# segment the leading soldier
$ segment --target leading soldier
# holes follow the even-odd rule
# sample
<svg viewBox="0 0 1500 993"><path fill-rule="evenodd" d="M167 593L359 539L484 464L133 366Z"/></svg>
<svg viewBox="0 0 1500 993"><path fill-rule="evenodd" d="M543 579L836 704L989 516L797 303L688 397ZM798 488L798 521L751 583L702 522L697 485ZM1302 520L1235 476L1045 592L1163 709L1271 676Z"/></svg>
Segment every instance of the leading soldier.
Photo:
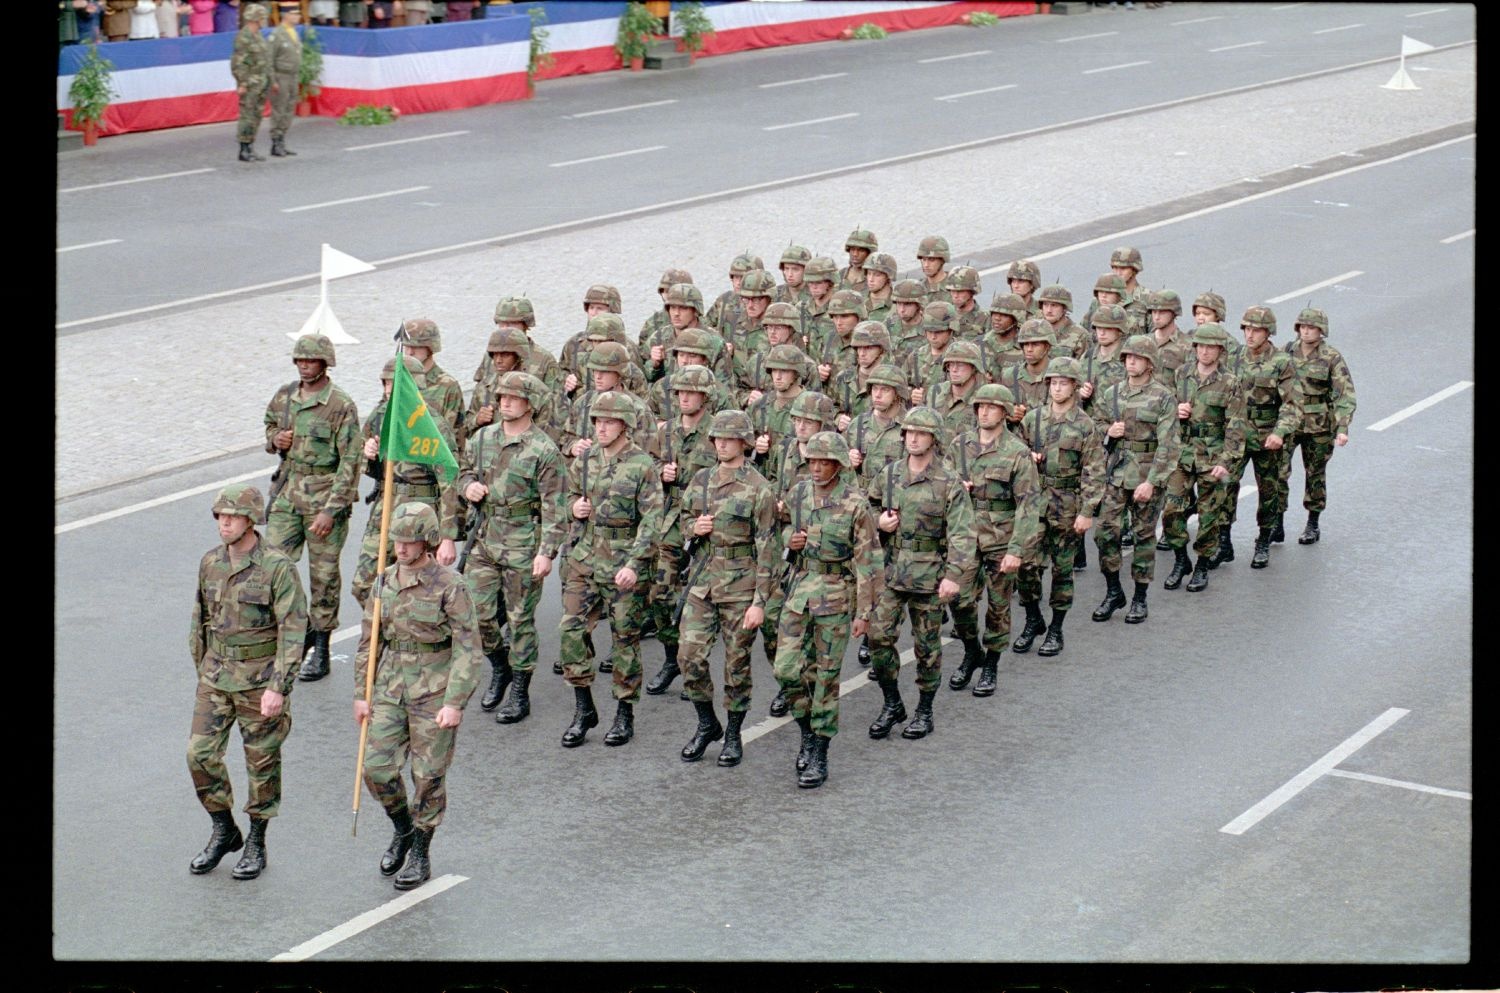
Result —
<svg viewBox="0 0 1500 993"><path fill-rule="evenodd" d="M1309 515L1298 544L1312 544L1320 539L1319 515L1326 507L1326 470L1335 446L1342 447L1349 441L1348 430L1356 408L1356 394L1350 371L1341 353L1326 343L1329 323L1325 311L1308 307L1299 313L1296 327L1298 338L1287 346L1303 391L1303 419L1300 429L1289 441L1282 466L1283 486L1289 477L1292 453L1300 446L1305 474L1303 504ZM1275 530L1282 530L1279 519Z"/></svg>
<svg viewBox="0 0 1500 993"><path fill-rule="evenodd" d="M1268 566L1272 532L1284 513L1287 501L1287 489L1282 464L1287 459L1283 443L1295 434L1301 422L1300 393L1291 358L1270 343L1276 329L1275 315L1269 307L1255 306L1246 310L1241 325L1246 347L1233 365L1245 396L1247 421L1244 454L1231 466L1226 499L1228 520L1220 532L1220 562L1233 558L1230 530L1237 517L1239 486L1247 461L1253 464L1257 488L1257 535L1250 567L1259 569Z"/></svg>

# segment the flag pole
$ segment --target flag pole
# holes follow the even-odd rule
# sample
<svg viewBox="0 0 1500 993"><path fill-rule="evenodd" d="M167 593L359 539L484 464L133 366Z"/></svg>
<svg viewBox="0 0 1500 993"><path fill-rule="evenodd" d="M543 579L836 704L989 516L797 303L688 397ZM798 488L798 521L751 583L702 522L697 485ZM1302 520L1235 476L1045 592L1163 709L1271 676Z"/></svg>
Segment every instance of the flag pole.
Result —
<svg viewBox="0 0 1500 993"><path fill-rule="evenodd" d="M379 654L381 611L381 599L379 595L385 565L389 523L393 500L393 478L394 460L387 457L385 461L378 554L376 558L377 576L372 589L373 603L369 653L364 691L364 699L368 707L372 698L374 673ZM357 836L357 824L362 792L362 776L371 716L367 716L361 724L357 761L354 780L352 835Z"/></svg>

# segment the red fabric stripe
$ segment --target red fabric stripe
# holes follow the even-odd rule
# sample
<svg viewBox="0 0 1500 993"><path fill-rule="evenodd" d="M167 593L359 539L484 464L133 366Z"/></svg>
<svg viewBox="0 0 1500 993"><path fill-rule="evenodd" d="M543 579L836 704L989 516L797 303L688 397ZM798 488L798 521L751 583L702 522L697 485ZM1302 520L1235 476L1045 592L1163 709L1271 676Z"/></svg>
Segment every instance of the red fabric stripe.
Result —
<svg viewBox="0 0 1500 993"><path fill-rule="evenodd" d="M552 66L537 73L537 79L550 79L579 74L587 74L622 69L622 63L612 45L593 48L565 51L553 53L554 62Z"/></svg>
<svg viewBox="0 0 1500 993"><path fill-rule="evenodd" d="M959 24L963 15L976 11L985 11L1002 17L1035 14L1037 3L1005 2L962 2L935 7L863 14L853 16L801 21L720 31L709 37L699 55L718 55L759 48L774 47L839 39L844 27L855 27L864 23L872 23L893 32Z"/></svg>

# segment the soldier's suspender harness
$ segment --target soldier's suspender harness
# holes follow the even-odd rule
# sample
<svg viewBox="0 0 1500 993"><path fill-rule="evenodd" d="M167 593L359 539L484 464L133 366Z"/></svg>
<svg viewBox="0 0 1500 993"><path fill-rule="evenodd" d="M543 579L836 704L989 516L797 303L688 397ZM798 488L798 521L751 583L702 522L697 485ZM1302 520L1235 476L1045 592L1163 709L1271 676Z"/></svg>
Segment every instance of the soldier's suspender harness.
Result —
<svg viewBox="0 0 1500 993"><path fill-rule="evenodd" d="M981 357L981 368L978 370L981 383L986 382L988 375L988 363L987 352L984 341L986 335L983 332L977 336L977 342Z"/></svg>
<svg viewBox="0 0 1500 993"><path fill-rule="evenodd" d="M960 465L961 477L964 481L969 479L969 462L967 452L967 447L960 438L956 440L958 450Z"/></svg>
<svg viewBox="0 0 1500 993"><path fill-rule="evenodd" d="M485 520L480 506L487 500L487 496L478 502L471 503L465 523L466 535L455 565L456 571L463 573L473 546L480 532L484 526ZM485 468L482 456L482 434L475 436L475 465L478 473L483 473Z"/></svg>
<svg viewBox="0 0 1500 993"><path fill-rule="evenodd" d="M788 546L783 549L783 561L785 565L781 584L783 596L789 596L801 563L802 551L794 551ZM794 504L793 534L800 532L803 527L803 490L801 482L796 487L796 500ZM810 480L806 482L809 487L813 485Z"/></svg>
<svg viewBox="0 0 1500 993"><path fill-rule="evenodd" d="M668 465L674 462L672 446L673 420L669 415L663 428L664 436L664 452ZM670 509L676 485L675 481L664 486L664 509Z"/></svg>
<svg viewBox="0 0 1500 993"><path fill-rule="evenodd" d="M1106 482L1121 460L1125 447L1120 444L1121 439L1107 435L1105 445L1107 455L1105 469ZM1113 418L1111 423L1118 422L1120 418L1119 392L1123 389L1124 382L1114 385L1113 406Z"/></svg>
<svg viewBox="0 0 1500 993"><path fill-rule="evenodd" d="M843 390L844 410L852 416L853 412L851 402L851 379L846 379L844 383Z"/></svg>
<svg viewBox="0 0 1500 993"><path fill-rule="evenodd" d="M673 619L674 628L680 624L690 590L698 581L711 556L705 554L698 557L699 561L691 576L684 581L683 587ZM706 542L694 532L689 538L684 550L682 570L686 572L694 556ZM715 467L704 468L703 501L702 513L708 512L710 478Z"/></svg>

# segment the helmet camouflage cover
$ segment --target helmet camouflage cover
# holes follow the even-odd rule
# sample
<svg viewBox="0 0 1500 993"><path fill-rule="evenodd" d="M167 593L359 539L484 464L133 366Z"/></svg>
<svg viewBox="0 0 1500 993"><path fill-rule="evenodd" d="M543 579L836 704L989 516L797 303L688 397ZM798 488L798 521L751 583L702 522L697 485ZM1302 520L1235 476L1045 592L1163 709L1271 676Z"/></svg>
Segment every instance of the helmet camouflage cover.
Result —
<svg viewBox="0 0 1500 993"><path fill-rule="evenodd" d="M1014 279L1024 279L1030 281L1034 287L1039 286L1041 281L1039 267L1031 260L1022 259L1012 262L1007 272L1007 281Z"/></svg>
<svg viewBox="0 0 1500 993"><path fill-rule="evenodd" d="M673 285L679 283L694 283L691 275L685 270L674 268L668 268L663 274L659 282L658 291L668 290Z"/></svg>
<svg viewBox="0 0 1500 993"><path fill-rule="evenodd" d="M774 294L776 286L775 279L763 269L756 269L746 273L742 280L738 295L742 297L770 297Z"/></svg>
<svg viewBox="0 0 1500 993"><path fill-rule="evenodd" d="M1018 295L1009 292L995 294L989 307L989 312L1008 314L1013 317L1018 324L1026 320L1028 315L1028 311L1025 301Z"/></svg>
<svg viewBox="0 0 1500 993"><path fill-rule="evenodd" d="M1214 312L1216 316L1216 320L1222 322L1227 314L1227 305L1223 296L1210 290L1199 295L1194 299L1193 308L1203 307Z"/></svg>
<svg viewBox="0 0 1500 993"><path fill-rule="evenodd" d="M901 422L901 429L903 433L909 430L924 431L940 437L944 427L944 423L940 414L930 406L917 406L906 412Z"/></svg>
<svg viewBox="0 0 1500 993"><path fill-rule="evenodd" d="M1067 378L1081 383L1084 378L1083 371L1076 359L1069 357L1059 356L1051 359L1046 369L1045 378Z"/></svg>
<svg viewBox="0 0 1500 993"><path fill-rule="evenodd" d="M293 360L304 359L322 360L328 369L336 366L336 360L333 342L326 336L309 334L300 336L294 344L292 355Z"/></svg>
<svg viewBox="0 0 1500 993"><path fill-rule="evenodd" d="M958 330L958 319L957 310L954 305L946 301L934 301L926 305L923 310L922 331L941 331L946 330L952 332Z"/></svg>
<svg viewBox="0 0 1500 993"><path fill-rule="evenodd" d="M804 282L824 281L831 282L836 281L838 272L837 265L831 257L818 256L807 262L804 268Z"/></svg>
<svg viewBox="0 0 1500 993"><path fill-rule="evenodd" d="M1059 283L1055 283L1044 287L1039 292L1037 298L1039 302L1052 302L1062 304L1066 309L1071 310L1073 303L1072 293Z"/></svg>
<svg viewBox="0 0 1500 993"><path fill-rule="evenodd" d="M863 320L856 325L852 331L850 344L854 347L862 347L877 346L889 353L892 349L888 330L882 322L871 320Z"/></svg>
<svg viewBox="0 0 1500 993"><path fill-rule="evenodd" d="M855 247L862 248L872 252L878 249L878 242L874 233L868 230L856 228L845 240L845 248Z"/></svg>
<svg viewBox="0 0 1500 993"><path fill-rule="evenodd" d="M916 254L918 258L937 257L946 262L950 257L950 250L947 240L941 236L931 235L921 239Z"/></svg>
<svg viewBox="0 0 1500 993"><path fill-rule="evenodd" d="M429 318L416 318L404 321L402 329L404 343L416 346L428 347L434 355L441 350L441 338L437 324Z"/></svg>
<svg viewBox="0 0 1500 993"><path fill-rule="evenodd" d="M835 409L832 399L820 392L805 390L793 400L790 409L790 416L807 420L814 420L824 424L830 423L835 418Z"/></svg>
<svg viewBox="0 0 1500 993"><path fill-rule="evenodd" d="M586 368L590 370L611 371L623 374L629 363L629 357L625 346L613 341L605 341L597 344L589 353Z"/></svg>
<svg viewBox="0 0 1500 993"><path fill-rule="evenodd" d="M914 279L901 279L893 285L891 299L895 302L907 302L924 303L926 296L926 290L922 282Z"/></svg>
<svg viewBox="0 0 1500 993"><path fill-rule="evenodd" d="M388 535L395 541L422 541L431 547L439 542L439 523L435 511L425 503L414 501L403 504L393 513Z"/></svg>
<svg viewBox="0 0 1500 993"><path fill-rule="evenodd" d="M710 438L736 438L748 445L753 445L755 440L753 429L749 416L740 410L724 410L715 414L711 423L708 434Z"/></svg>
<svg viewBox="0 0 1500 993"><path fill-rule="evenodd" d="M945 288L949 290L966 290L974 292L979 292L981 285L978 270L971 266L958 266L948 275L945 281Z"/></svg>
<svg viewBox="0 0 1500 993"><path fill-rule="evenodd" d="M494 314L494 321L521 322L528 330L535 325L535 315L531 302L526 297L505 297L498 302Z"/></svg>
<svg viewBox="0 0 1500 993"><path fill-rule="evenodd" d="M589 419L612 418L622 421L628 429L634 429L637 425L637 415L636 408L624 393L612 390L599 394L594 400L589 411Z"/></svg>
<svg viewBox="0 0 1500 993"><path fill-rule="evenodd" d="M864 261L863 268L884 273L893 282L899 274L899 267L894 257L885 253L873 253Z"/></svg>
<svg viewBox="0 0 1500 993"><path fill-rule="evenodd" d="M1241 322L1242 327L1247 325L1264 328L1268 331L1269 335L1274 336L1276 332L1276 318L1271 308L1258 305L1248 308L1245 312Z"/></svg>
<svg viewBox="0 0 1500 993"><path fill-rule="evenodd" d="M866 312L863 296L855 290L839 290L832 294L826 312L830 315L853 314L863 319Z"/></svg>
<svg viewBox="0 0 1500 993"><path fill-rule="evenodd" d="M1091 320L1094 327L1103 327L1123 330L1126 326L1127 320L1124 308L1117 304L1106 304L1097 308Z"/></svg>
<svg viewBox="0 0 1500 993"><path fill-rule="evenodd" d="M1225 347L1229 344L1231 340L1229 335L1222 325L1216 322L1207 322L1194 329L1191 341L1194 345L1203 344Z"/></svg>
<svg viewBox="0 0 1500 993"><path fill-rule="evenodd" d="M1304 324L1318 327L1326 338L1328 331L1328 317L1323 310L1309 307L1300 311L1297 318L1297 324Z"/></svg>
<svg viewBox="0 0 1500 993"><path fill-rule="evenodd" d="M711 392L716 382L716 377L710 368L706 366L687 366L678 370L671 378L671 387L673 391L678 392L689 391L707 394Z"/></svg>
<svg viewBox="0 0 1500 993"><path fill-rule="evenodd" d="M1137 248L1127 246L1115 249L1111 254L1110 263L1111 267L1118 266L1127 266L1133 268L1138 274L1143 268L1141 254Z"/></svg>
<svg viewBox="0 0 1500 993"><path fill-rule="evenodd" d="M789 370L801 374L805 367L804 363L809 359L796 345L787 344L772 345L763 364L765 369L772 370L778 369Z"/></svg>
<svg viewBox="0 0 1500 993"><path fill-rule="evenodd" d="M701 316L705 311L702 293L696 286L690 283L675 283L670 286L666 295L665 301L668 306L674 305L692 307Z"/></svg>
<svg viewBox="0 0 1500 993"><path fill-rule="evenodd" d="M1112 272L1099 276L1094 286L1094 292L1114 292L1123 296L1127 291L1125 280Z"/></svg>
<svg viewBox="0 0 1500 993"><path fill-rule="evenodd" d="M217 494L212 505L212 513L215 518L223 514L247 517L253 524L264 523L264 501L257 488L248 484L238 483L224 487Z"/></svg>
<svg viewBox="0 0 1500 993"><path fill-rule="evenodd" d="M980 385L970 397L970 405L985 403L1002 406L1008 410L1015 406L1015 397L1010 389L1001 384L993 383Z"/></svg>
<svg viewBox="0 0 1500 993"><path fill-rule="evenodd" d="M1031 318L1022 324L1017 337L1017 343L1023 345L1029 342L1044 341L1055 347L1056 343L1055 334L1050 324L1042 318Z"/></svg>
<svg viewBox="0 0 1500 993"><path fill-rule="evenodd" d="M834 461L846 468L849 464L849 449L847 441L838 433L830 431L823 431L815 434L806 442L805 453L808 459L822 459Z"/></svg>
<svg viewBox="0 0 1500 993"><path fill-rule="evenodd" d="M1155 366L1158 360L1158 347L1153 337L1145 333L1128 337L1121 350L1121 355L1136 355L1149 360Z"/></svg>

